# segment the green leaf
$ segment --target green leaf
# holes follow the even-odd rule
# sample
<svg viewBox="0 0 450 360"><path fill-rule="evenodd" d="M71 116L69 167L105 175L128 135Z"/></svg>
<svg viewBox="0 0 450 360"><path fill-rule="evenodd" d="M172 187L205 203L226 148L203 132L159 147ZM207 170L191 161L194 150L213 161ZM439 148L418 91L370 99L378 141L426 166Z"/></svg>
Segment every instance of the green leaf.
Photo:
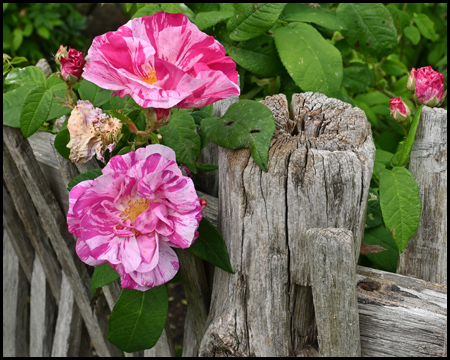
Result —
<svg viewBox="0 0 450 360"><path fill-rule="evenodd" d="M89 100L95 107L99 107L104 104L110 99L112 91L103 89L93 83L83 79L81 82L78 90L81 98L84 100Z"/></svg>
<svg viewBox="0 0 450 360"><path fill-rule="evenodd" d="M131 18L131 19L138 18L145 16L151 16L157 13L158 12L162 11L161 7L159 5L155 4L148 4L146 5L135 12Z"/></svg>
<svg viewBox="0 0 450 360"><path fill-rule="evenodd" d="M234 272L231 266L227 250L226 245L220 233L215 226L214 226L205 218L203 218L198 229L199 235L195 242L190 247L185 250L200 258L209 262L227 272L234 274Z"/></svg>
<svg viewBox="0 0 450 360"><path fill-rule="evenodd" d="M375 162L379 162L385 165L388 165L394 155L393 153L380 149L376 149L375 160Z"/></svg>
<svg viewBox="0 0 450 360"><path fill-rule="evenodd" d="M208 12L201 12L196 15L195 19L195 23L199 29L200 30L202 31L208 28L217 24L222 21L229 19L233 13L233 11L212 11Z"/></svg>
<svg viewBox="0 0 450 360"><path fill-rule="evenodd" d="M344 86L346 90L355 93L361 93L366 91L368 87L374 87L374 78L373 73L366 64L359 63L355 63L350 67L344 68L343 73L343 77L342 86Z"/></svg>
<svg viewBox="0 0 450 360"><path fill-rule="evenodd" d="M372 228L366 230L364 234L364 243L371 245L379 245L387 250L374 254L361 255L366 257L372 262L371 266L382 270L392 272L396 272L398 258L398 251L397 246L390 232L383 226L379 224L379 226Z"/></svg>
<svg viewBox="0 0 450 360"><path fill-rule="evenodd" d="M123 351L130 353L152 348L156 343L160 337L164 328L166 321L168 309L168 301L166 285L162 285L145 291L123 289L120 296L113 309L108 324L108 340L113 344Z"/></svg>
<svg viewBox="0 0 450 360"><path fill-rule="evenodd" d="M397 32L394 26L391 15L384 5L380 3L340 3L336 11L337 16L346 24L348 30L348 34L347 40L353 48L364 54L377 57L382 57L388 55L394 51L397 45Z"/></svg>
<svg viewBox="0 0 450 360"><path fill-rule="evenodd" d="M286 26L275 29L275 42L282 62L290 75L297 85L304 91L309 91L320 92L326 95L330 96L339 90L343 76L343 71L342 58L340 52L332 45L326 41L318 31L308 24L297 22L299 23L291 23Z"/></svg>
<svg viewBox="0 0 450 360"><path fill-rule="evenodd" d="M71 191L73 187L82 182L88 180L92 180L102 175L102 170L100 169L90 169L78 175L70 181L68 185L67 184L67 188L69 192Z"/></svg>
<svg viewBox="0 0 450 360"><path fill-rule="evenodd" d="M268 151L270 146L271 139L275 130L275 123L272 112L263 104L249 100L242 100L229 106L227 112L219 119L214 117L203 119L201 123L201 128L211 141L220 146L232 149L249 148L254 161L262 170L267 172Z"/></svg>
<svg viewBox="0 0 450 360"><path fill-rule="evenodd" d="M71 161L69 156L70 154L70 150L67 146L70 140L70 135L69 131L66 127L65 129L61 129L58 133L55 138L54 145L59 154L69 161Z"/></svg>
<svg viewBox="0 0 450 360"><path fill-rule="evenodd" d="M335 16L333 12L327 12L320 7L314 9L307 5L298 3L288 3L284 9L281 18L285 21L296 21L309 23L313 23L321 26L327 29L340 31L346 29L345 23L340 19Z"/></svg>
<svg viewBox="0 0 450 360"><path fill-rule="evenodd" d="M417 109L410 127L407 138L405 142L405 145L400 156L398 160L397 166L402 166L409 155L414 144L417 128L420 121L420 118L423 105L422 105Z"/></svg>
<svg viewBox="0 0 450 360"><path fill-rule="evenodd" d="M218 165L210 164L202 164L198 163L196 164L197 170L204 171L214 171L219 169Z"/></svg>
<svg viewBox="0 0 450 360"><path fill-rule="evenodd" d="M283 66L278 56L274 41L274 37L266 34L263 35L245 42L241 42L237 44L225 43L223 44L229 56L238 64L247 70L253 73L257 76L263 77L273 77L283 72L284 70Z"/></svg>
<svg viewBox="0 0 450 360"><path fill-rule="evenodd" d="M183 3L160 3L160 5L162 9L162 11L169 13L182 13L187 16L190 22L194 23L194 20L195 16L194 12Z"/></svg>
<svg viewBox="0 0 450 360"><path fill-rule="evenodd" d="M3 94L3 124L11 127L20 128L20 114L26 97L31 90L35 88L34 86L30 85L26 85L18 87L18 88L7 92Z"/></svg>
<svg viewBox="0 0 450 360"><path fill-rule="evenodd" d="M436 33L434 29L434 25L433 23L427 15L423 14L414 14L414 21L417 26L418 29L422 35L423 36L428 39L434 41L438 39L439 37Z"/></svg>
<svg viewBox="0 0 450 360"><path fill-rule="evenodd" d="M163 143L171 148L175 151L177 160L180 163L185 165L192 173L196 173L195 162L200 155L201 145L201 141L200 137L197 133L197 128L194 120L190 114L185 110L181 110L173 113L170 120L169 124L161 128L160 129Z"/></svg>
<svg viewBox="0 0 450 360"><path fill-rule="evenodd" d="M91 279L90 288L91 294L94 295L96 289L107 285L113 282L121 276L108 264L103 264L105 265L100 265L95 267L94 272Z"/></svg>
<svg viewBox="0 0 450 360"><path fill-rule="evenodd" d="M421 203L418 186L414 178L407 169L400 167L393 167L392 171L385 169L381 171L379 190L380 196L380 204L385 225L391 233L401 254L406 246L415 233L419 224L421 209Z"/></svg>
<svg viewBox="0 0 450 360"><path fill-rule="evenodd" d="M417 45L419 43L421 35L419 31L416 26L412 25L411 25L404 28L404 35L415 45Z"/></svg>
<svg viewBox="0 0 450 360"><path fill-rule="evenodd" d="M13 32L12 45L13 50L18 50L19 48L22 44L23 40L23 31L19 28L15 28Z"/></svg>
<svg viewBox="0 0 450 360"><path fill-rule="evenodd" d="M50 38L50 32L48 28L43 25L42 25L38 27L37 26L36 30L39 35L43 38L47 40Z"/></svg>
<svg viewBox="0 0 450 360"><path fill-rule="evenodd" d="M272 27L278 19L286 4L287 3L235 3L235 11L227 23L227 28L231 40L240 41L245 41L256 37L264 33Z"/></svg>
<svg viewBox="0 0 450 360"><path fill-rule="evenodd" d="M24 68L15 68L6 76L4 84L7 85L22 85L22 84L38 86L45 86L46 82L46 77L42 70L34 66L29 66Z"/></svg>
<svg viewBox="0 0 450 360"><path fill-rule="evenodd" d="M37 87L29 92L26 97L20 115L20 127L23 135L27 138L37 131L42 124L46 121L53 101L53 95L51 91L43 87Z"/></svg>
<svg viewBox="0 0 450 360"><path fill-rule="evenodd" d="M382 225L382 217L381 210L378 197L378 194L374 189L370 188L369 191L368 204L366 216L366 222L365 227L366 229L375 227L381 225Z"/></svg>

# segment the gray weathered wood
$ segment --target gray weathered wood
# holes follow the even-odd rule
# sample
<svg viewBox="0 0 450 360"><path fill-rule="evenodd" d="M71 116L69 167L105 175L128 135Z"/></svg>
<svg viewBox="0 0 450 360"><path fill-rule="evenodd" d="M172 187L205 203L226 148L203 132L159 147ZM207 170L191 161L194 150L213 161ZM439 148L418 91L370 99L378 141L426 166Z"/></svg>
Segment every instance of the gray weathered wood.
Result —
<svg viewBox="0 0 450 360"><path fill-rule="evenodd" d="M19 264L19 261L11 242L9 238L8 231L3 235L3 357L29 357L29 310L28 306L29 284L25 275Z"/></svg>
<svg viewBox="0 0 450 360"><path fill-rule="evenodd" d="M358 266L357 271L357 293L359 312L362 356L366 357L379 356L410 357L427 356L442 356L444 351L444 340L447 329L447 287L443 285L432 283L406 276Z"/></svg>
<svg viewBox="0 0 450 360"><path fill-rule="evenodd" d="M356 262L353 249L353 236L350 230L332 228L324 229L314 228L307 231L311 260L311 278L314 309L318 333L319 352L321 356L330 357L361 357L359 321L356 292Z"/></svg>
<svg viewBox="0 0 450 360"><path fill-rule="evenodd" d="M291 134L281 127L283 120L276 120L277 130L269 151L268 172L264 173L253 161L248 150L235 150L219 149L219 169L221 181L219 185L219 226L230 254L230 261L236 273L231 275L216 268L207 330L200 346L200 355L289 356L292 352L299 353L310 345L315 346L316 334L309 273L310 257L307 251L306 231L312 227L344 228L353 232L355 258L358 254L363 236L367 198L375 151L370 126L363 111L340 101L317 93L304 93L293 96L290 117L295 124ZM283 94L262 101L276 114L283 113L288 117L287 102Z"/></svg>
<svg viewBox="0 0 450 360"><path fill-rule="evenodd" d="M98 306L93 313L90 306L91 297L89 290L89 276L84 264L75 260L77 257L75 253L75 243L74 239L67 229L66 219L48 186L42 186L45 179L28 142L18 129L3 127L3 139L17 166L20 175L23 180L41 219L46 219L41 224L50 240L61 265L71 284L77 303L97 352L101 356L107 356L113 354L118 354L118 350L111 345L106 339L107 314L102 312ZM43 181L39 184L38 180Z"/></svg>
<svg viewBox="0 0 450 360"><path fill-rule="evenodd" d="M76 304L70 284L64 273L62 275L61 292L62 296L58 306L58 314L56 323L55 334L51 355L53 357L71 357L79 355L81 341L82 317Z"/></svg>
<svg viewBox="0 0 450 360"><path fill-rule="evenodd" d="M422 110L421 119L417 130L416 137L411 153L409 169L418 184L422 205L422 211L419 226L415 235L409 242L404 252L400 254L398 266L398 273L412 276L432 282L447 284L447 111L442 108L432 108L424 106Z"/></svg>
<svg viewBox="0 0 450 360"><path fill-rule="evenodd" d="M26 232L37 255L40 259L46 275L46 278L51 288L56 301L59 302L60 298L60 294L61 274L60 267L47 235L42 228L40 218L17 167L4 140L3 147L3 177L5 181L7 189L14 202L16 210L21 219ZM35 179L39 186L47 186L41 182L42 177ZM14 242L19 238L15 238L10 240ZM21 249L21 244L15 247ZM27 247L24 251L30 251Z"/></svg>
<svg viewBox="0 0 450 360"><path fill-rule="evenodd" d="M14 202L4 184L3 185L3 223L4 233L8 235L9 239L14 239L11 243L19 260L21 267L27 278L28 282L31 282L33 264L35 253L24 227L23 223L15 208Z"/></svg>
<svg viewBox="0 0 450 360"><path fill-rule="evenodd" d="M50 357L53 342L55 327L57 306L46 280L44 271L38 256L34 261L30 297L30 357Z"/></svg>

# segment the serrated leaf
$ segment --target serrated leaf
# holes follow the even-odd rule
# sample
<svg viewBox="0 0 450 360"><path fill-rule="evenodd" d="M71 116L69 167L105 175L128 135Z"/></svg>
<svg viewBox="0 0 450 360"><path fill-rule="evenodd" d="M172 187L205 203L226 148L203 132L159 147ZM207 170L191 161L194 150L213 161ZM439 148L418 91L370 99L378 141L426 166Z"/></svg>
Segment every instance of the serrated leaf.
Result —
<svg viewBox="0 0 450 360"><path fill-rule="evenodd" d="M365 255L371 262L373 267L382 270L392 272L396 272L398 258L398 251L397 246L390 232L380 224L379 226L368 229L364 232L364 243L371 245L379 245L387 250L374 254L369 254Z"/></svg>
<svg viewBox="0 0 450 360"><path fill-rule="evenodd" d="M343 71L342 58L340 52L332 45L326 41L318 31L308 24L298 22L296 23L291 23L286 26L275 29L275 42L281 60L290 75L297 85L304 91L310 91L319 92L331 96L340 89L343 76Z"/></svg>
<svg viewBox="0 0 450 360"><path fill-rule="evenodd" d="M45 86L46 80L45 73L44 75L43 71L35 66L28 66L24 68L16 68L12 70L8 74L5 79L4 85L22 85L20 84L39 86Z"/></svg>
<svg viewBox="0 0 450 360"><path fill-rule="evenodd" d="M113 282L121 276L108 264L103 264L105 265L100 265L95 267L94 272L91 279L90 288L91 294L94 295L96 289L108 285Z"/></svg>
<svg viewBox="0 0 450 360"><path fill-rule="evenodd" d="M199 235L195 242L188 248L185 250L200 258L209 262L225 271L233 274L234 272L231 266L225 242L217 228L213 225L204 217L201 221L198 229Z"/></svg>
<svg viewBox="0 0 450 360"><path fill-rule="evenodd" d="M245 42L241 42L237 44L223 43L228 55L236 62L236 63L257 76L263 77L273 77L283 72L284 68L277 54L277 51L275 46L274 37L266 34L263 35Z"/></svg>
<svg viewBox="0 0 450 360"><path fill-rule="evenodd" d="M364 54L378 57L382 57L388 55L394 51L397 45L397 32L393 23L391 15L384 5L380 3L340 3L336 11L337 16L346 24L348 32L347 42L356 50Z"/></svg>
<svg viewBox="0 0 450 360"><path fill-rule="evenodd" d="M70 161L71 161L69 157L70 153L70 150L67 146L70 140L70 135L69 131L66 127L65 129L61 129L58 133L55 138L54 144L55 148L59 153L62 156L66 159Z"/></svg>
<svg viewBox="0 0 450 360"><path fill-rule="evenodd" d="M232 16L233 12L234 11L212 11L208 12L201 12L196 15L195 19L195 23L198 28L202 31L223 21L228 19Z"/></svg>
<svg viewBox="0 0 450 360"><path fill-rule="evenodd" d="M145 291L123 289L111 313L108 323L108 340L121 350L129 353L152 348L156 343L161 335L165 325L168 311L168 303L167 290L165 284Z"/></svg>
<svg viewBox="0 0 450 360"><path fill-rule="evenodd" d="M410 127L406 141L400 156L399 155L397 166L401 166L403 165L410 154L412 148L414 144L416 133L420 120L421 113L423 106L422 104L418 109L417 109Z"/></svg>
<svg viewBox="0 0 450 360"><path fill-rule="evenodd" d="M355 63L350 67L344 68L343 73L343 77L342 86L344 86L346 90L355 93L361 93L366 91L368 87L374 87L374 78L373 73L366 64Z"/></svg>
<svg viewBox="0 0 450 360"><path fill-rule="evenodd" d="M186 110L175 111L172 115L169 124L159 129L162 136L162 142L174 150L176 154L177 162L185 165L192 173L196 173L195 162L200 155L201 141L200 137L197 133L197 128L194 120Z"/></svg>
<svg viewBox="0 0 450 360"><path fill-rule="evenodd" d="M272 112L263 104L249 100L242 100L238 102L230 105L224 116L218 119L214 117L203 119L201 123L201 128L212 142L220 146L232 149L249 148L254 161L262 170L267 172L268 151L270 146L271 139L275 130L275 123Z"/></svg>
<svg viewBox="0 0 450 360"><path fill-rule="evenodd" d="M93 107L99 107L104 104L110 99L112 91L103 89L91 82L87 80L83 79L81 82L78 90L81 98L89 101L95 106Z"/></svg>
<svg viewBox="0 0 450 360"><path fill-rule="evenodd" d="M411 25L404 28L404 35L415 45L417 45L420 40L421 35L419 30L413 25Z"/></svg>
<svg viewBox="0 0 450 360"><path fill-rule="evenodd" d="M92 180L102 175L102 170L100 169L90 169L78 175L70 181L68 185L67 184L67 188L69 192L71 191L73 187L82 182L88 180Z"/></svg>
<svg viewBox="0 0 450 360"><path fill-rule="evenodd" d="M35 86L29 85L25 85L18 88L7 92L3 94L3 125L12 126L10 127L20 128L20 114L26 97L31 90L35 88Z"/></svg>
<svg viewBox="0 0 450 360"><path fill-rule="evenodd" d="M419 224L421 209L421 203L418 186L414 178L407 169L400 167L393 167L392 170L385 169L381 171L379 190L380 203L383 219L386 226L391 233L398 247L401 254L409 241L414 235Z"/></svg>
<svg viewBox="0 0 450 360"><path fill-rule="evenodd" d="M297 3L289 3L285 7L281 16L280 17L285 21L296 21L316 24L328 29L333 30L341 31L346 29L345 23L335 16L333 12L327 12L320 8L312 8L308 5Z"/></svg>
<svg viewBox="0 0 450 360"><path fill-rule="evenodd" d="M42 124L46 121L53 101L53 95L51 91L43 87L37 87L29 92L26 97L20 115L20 126L22 134L27 138L37 131Z"/></svg>
<svg viewBox="0 0 450 360"><path fill-rule="evenodd" d="M71 112L71 109L68 107L61 101L58 98L64 99L64 97L67 93L67 86L63 80L56 76L52 75L47 79L46 84L47 89L51 90L53 94L59 98L54 97L50 111L47 120L51 119L55 119L68 114Z"/></svg>
<svg viewBox="0 0 450 360"><path fill-rule="evenodd" d="M264 33L272 27L278 19L286 4L287 3L235 3L235 11L227 23L227 28L231 40L240 41L245 41L256 37Z"/></svg>

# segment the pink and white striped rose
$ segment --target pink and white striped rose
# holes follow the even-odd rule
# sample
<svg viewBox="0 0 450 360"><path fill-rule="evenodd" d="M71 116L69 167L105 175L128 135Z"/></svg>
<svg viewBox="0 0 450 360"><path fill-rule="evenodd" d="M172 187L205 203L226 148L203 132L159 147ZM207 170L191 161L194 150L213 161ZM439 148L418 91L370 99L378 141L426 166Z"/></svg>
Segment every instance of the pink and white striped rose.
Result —
<svg viewBox="0 0 450 360"><path fill-rule="evenodd" d="M423 67L416 70L413 68L410 73L407 83L406 89L414 93L413 98L417 105L421 105L423 104L432 107L440 106L443 102L445 100L446 94L444 82L444 75L433 70L431 66Z"/></svg>
<svg viewBox="0 0 450 360"><path fill-rule="evenodd" d="M131 20L114 32L109 32L95 38L88 52L88 61L82 77L105 89L114 90L113 94L122 97L129 95L141 106L166 109L173 108L199 108L240 93L237 83L238 75L234 61L225 54L224 47L212 37L202 32L182 13L174 14L160 12L149 17L145 16Z"/></svg>
<svg viewBox="0 0 450 360"><path fill-rule="evenodd" d="M197 229L202 218L202 208L191 179L182 175L181 171L176 164L174 151L166 146L154 144L127 154L113 157L103 169L102 175L93 180L87 180L76 185L69 194L69 210L67 218L70 233L78 237L76 251L82 261L93 266L108 263L121 275L121 287L144 291L167 282L175 276L179 267L178 259L172 247L187 248L194 242L198 235Z"/></svg>

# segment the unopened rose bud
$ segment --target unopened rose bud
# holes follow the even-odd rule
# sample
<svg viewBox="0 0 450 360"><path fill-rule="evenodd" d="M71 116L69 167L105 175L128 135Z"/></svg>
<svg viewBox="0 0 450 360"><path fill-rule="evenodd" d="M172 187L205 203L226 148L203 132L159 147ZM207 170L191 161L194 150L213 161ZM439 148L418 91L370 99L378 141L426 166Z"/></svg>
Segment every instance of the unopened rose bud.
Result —
<svg viewBox="0 0 450 360"><path fill-rule="evenodd" d="M86 64L83 53L71 48L69 50L65 56L65 49L61 46L60 50L55 57L55 60L57 57L61 66L61 75L64 80L72 82L75 80L75 82L79 80L83 72L84 65Z"/></svg>
<svg viewBox="0 0 450 360"><path fill-rule="evenodd" d="M390 99L390 114L391 118L404 128L406 134L408 132L411 119L411 111L410 107L403 102L400 97L396 98Z"/></svg>
<svg viewBox="0 0 450 360"><path fill-rule="evenodd" d="M200 201L200 203L202 210L203 211L207 205L207 200L205 199L199 199Z"/></svg>
<svg viewBox="0 0 450 360"><path fill-rule="evenodd" d="M416 71L413 67L410 73L407 81L406 88L409 92L414 93L415 91L415 75Z"/></svg>
<svg viewBox="0 0 450 360"><path fill-rule="evenodd" d="M423 67L416 70L414 75L415 85L415 92L413 96L413 99L417 105L426 105L430 107L436 107L441 105L445 99L446 93L444 86L444 75L433 70L431 66L426 66L428 67Z"/></svg>

